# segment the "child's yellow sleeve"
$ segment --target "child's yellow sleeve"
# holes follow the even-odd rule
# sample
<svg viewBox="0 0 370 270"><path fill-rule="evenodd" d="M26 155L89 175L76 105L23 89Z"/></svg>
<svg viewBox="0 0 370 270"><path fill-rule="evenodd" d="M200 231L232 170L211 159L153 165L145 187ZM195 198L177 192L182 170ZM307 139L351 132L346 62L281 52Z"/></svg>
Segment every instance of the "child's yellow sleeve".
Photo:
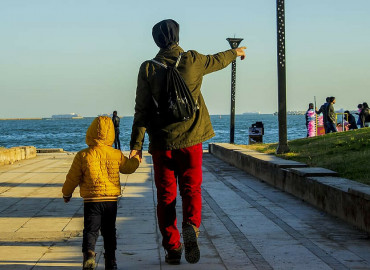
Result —
<svg viewBox="0 0 370 270"><path fill-rule="evenodd" d="M81 180L82 176L82 171L81 158L79 152L75 157L68 173L66 176L66 180L63 186L62 191L63 195L66 196L71 196L75 189L79 184Z"/></svg>
<svg viewBox="0 0 370 270"><path fill-rule="evenodd" d="M139 166L140 163L139 158L138 156L135 156L130 159L129 159L125 156L122 153L122 161L120 167L120 173L125 174L131 174L136 171L136 170Z"/></svg>

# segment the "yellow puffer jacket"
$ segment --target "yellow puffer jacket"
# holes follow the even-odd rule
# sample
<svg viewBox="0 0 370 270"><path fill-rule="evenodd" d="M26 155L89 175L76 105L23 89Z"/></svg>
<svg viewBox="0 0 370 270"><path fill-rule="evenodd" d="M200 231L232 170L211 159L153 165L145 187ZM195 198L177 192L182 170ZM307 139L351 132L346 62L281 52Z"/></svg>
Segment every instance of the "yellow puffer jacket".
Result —
<svg viewBox="0 0 370 270"><path fill-rule="evenodd" d="M80 185L80 195L87 201L107 201L116 200L121 193L120 178L120 172L126 174L131 174L138 168L139 164L138 157L129 159L119 150L112 148L115 137L114 127L111 118L105 116L101 116L94 119L87 131L86 136L86 142L89 147L78 152L75 157L67 176L62 191L65 197L71 196L76 187Z"/></svg>

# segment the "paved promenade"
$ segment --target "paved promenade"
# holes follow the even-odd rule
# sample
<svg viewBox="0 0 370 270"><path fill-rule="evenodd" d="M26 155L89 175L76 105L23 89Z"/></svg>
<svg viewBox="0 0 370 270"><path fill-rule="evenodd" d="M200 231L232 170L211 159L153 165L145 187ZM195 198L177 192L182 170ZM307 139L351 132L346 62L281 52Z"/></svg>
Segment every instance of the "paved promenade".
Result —
<svg viewBox="0 0 370 270"><path fill-rule="evenodd" d="M164 263L164 252L161 246L161 238L157 226L155 214L156 201L151 160L150 155L145 155L142 165L134 175L121 175L123 196L120 200L117 220L118 244L117 257L120 270L136 269L179 269L235 270L248 269L315 269L370 269L370 240L368 235L326 214L287 194L268 186L251 176L205 153L204 157L203 208L203 218L199 240L201 252L200 262L194 265L188 264L183 257L181 265L171 266ZM21 161L11 165L0 166L0 270L81 269L81 249L83 221L83 202L76 191L70 203L66 205L61 198L61 187L74 156L70 154L41 154L33 159ZM99 263L97 269L104 269L102 241L100 237L96 250ZM182 207L177 207L180 214ZM181 206L181 198L177 202Z"/></svg>

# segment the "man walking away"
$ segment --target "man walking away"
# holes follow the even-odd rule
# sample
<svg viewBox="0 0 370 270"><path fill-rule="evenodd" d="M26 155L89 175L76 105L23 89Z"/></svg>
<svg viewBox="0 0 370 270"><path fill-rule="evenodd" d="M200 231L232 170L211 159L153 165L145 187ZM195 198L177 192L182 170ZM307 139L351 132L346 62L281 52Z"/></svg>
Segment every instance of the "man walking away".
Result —
<svg viewBox="0 0 370 270"><path fill-rule="evenodd" d="M160 49L154 60L145 61L141 66L139 71L135 105L135 112L130 143L131 155L139 154L141 157L145 131L149 136L149 152L153 157L154 178L157 189L157 212L159 228L163 238L162 244L166 252L165 261L169 264L180 264L183 246L180 239L180 233L177 227L176 208L177 186L178 184L182 200L183 218L182 233L185 250L185 258L190 263L197 263L201 257L197 241L201 219L202 199L201 195L203 142L213 137L214 133L207 108L201 92L201 86L204 75L217 71L226 67L239 55L243 60L245 56L245 47L224 51L213 55L204 55L193 50L185 51L178 45L179 37L179 26L176 21L169 19L157 23L152 30L153 39ZM187 86L196 105L196 110L189 120L171 122L159 109L163 106L169 110L172 106L168 106L167 87L167 76L169 71L176 68Z"/></svg>
<svg viewBox="0 0 370 270"><path fill-rule="evenodd" d="M115 144L115 149L117 149L121 150L120 141L119 137L120 133L119 127L120 123L120 119L117 115L117 111L114 111L113 114L112 120L114 125L115 135L114 146Z"/></svg>

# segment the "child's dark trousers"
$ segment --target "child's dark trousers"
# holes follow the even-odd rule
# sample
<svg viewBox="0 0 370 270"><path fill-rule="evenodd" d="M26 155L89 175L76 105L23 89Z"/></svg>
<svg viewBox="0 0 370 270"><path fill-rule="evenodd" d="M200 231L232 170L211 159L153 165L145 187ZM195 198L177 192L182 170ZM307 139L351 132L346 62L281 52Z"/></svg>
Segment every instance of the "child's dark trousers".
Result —
<svg viewBox="0 0 370 270"><path fill-rule="evenodd" d="M114 253L117 245L116 240L116 227L117 205L117 201L111 201L107 202L84 202L84 226L83 235L82 252L95 251L95 247L97 239L99 235L99 230L100 230L104 240L104 248L106 253Z"/></svg>

